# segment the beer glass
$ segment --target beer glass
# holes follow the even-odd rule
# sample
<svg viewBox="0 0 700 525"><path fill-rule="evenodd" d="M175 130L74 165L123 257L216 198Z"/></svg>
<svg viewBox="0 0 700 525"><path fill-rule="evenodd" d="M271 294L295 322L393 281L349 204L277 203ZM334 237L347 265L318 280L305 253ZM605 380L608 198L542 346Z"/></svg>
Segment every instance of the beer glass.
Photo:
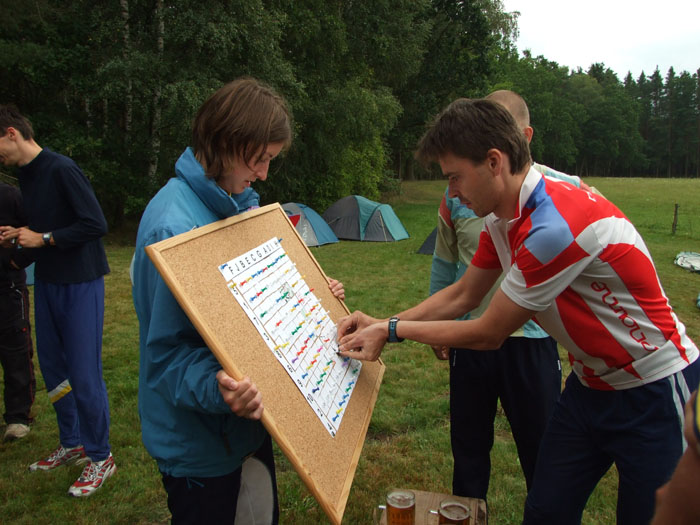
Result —
<svg viewBox="0 0 700 525"><path fill-rule="evenodd" d="M428 516L433 515L437 515L438 519L437 523L440 525L448 524L453 525L471 525L471 512L469 507L465 504L453 498L449 498L442 500L437 510L428 510Z"/></svg>
<svg viewBox="0 0 700 525"><path fill-rule="evenodd" d="M381 523L381 511L385 509L386 515L386 521L387 525L415 525L415 494L409 490L399 489L393 489L386 495L386 505L380 505L374 509L374 523L377 525Z"/></svg>

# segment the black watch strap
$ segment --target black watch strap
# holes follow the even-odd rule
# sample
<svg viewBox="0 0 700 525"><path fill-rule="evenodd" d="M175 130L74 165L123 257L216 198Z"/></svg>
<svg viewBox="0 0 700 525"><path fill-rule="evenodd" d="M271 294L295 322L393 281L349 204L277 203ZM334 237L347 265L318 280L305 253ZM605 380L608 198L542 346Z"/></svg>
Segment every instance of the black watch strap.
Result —
<svg viewBox="0 0 700 525"><path fill-rule="evenodd" d="M45 246L51 245L50 244L52 233L50 232L46 233L43 233L42 238L43 241Z"/></svg>
<svg viewBox="0 0 700 525"><path fill-rule="evenodd" d="M398 343L404 341L404 338L398 337L396 334L396 326L399 318L395 316L389 319L388 326L388 336L387 341L391 343Z"/></svg>

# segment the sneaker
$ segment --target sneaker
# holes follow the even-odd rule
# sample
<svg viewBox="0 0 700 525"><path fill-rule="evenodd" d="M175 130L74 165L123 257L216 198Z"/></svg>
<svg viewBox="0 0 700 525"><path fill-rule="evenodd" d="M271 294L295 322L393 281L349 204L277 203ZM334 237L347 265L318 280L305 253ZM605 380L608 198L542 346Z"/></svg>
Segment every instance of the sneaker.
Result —
<svg viewBox="0 0 700 525"><path fill-rule="evenodd" d="M36 471L40 470L45 471L52 470L65 464L75 463L80 464L87 461L84 448L82 445L75 447L66 449L61 444L59 447L50 454L47 458L34 463L29 466L29 471Z"/></svg>
<svg viewBox="0 0 700 525"><path fill-rule="evenodd" d="M30 431L29 425L20 423L12 423L8 425L4 435L4 441L13 441L25 437Z"/></svg>
<svg viewBox="0 0 700 525"><path fill-rule="evenodd" d="M116 467L112 454L111 454L104 460L96 462L91 461L86 465L77 481L72 484L68 491L69 495L77 497L86 497L91 495L102 486L105 481L115 473Z"/></svg>

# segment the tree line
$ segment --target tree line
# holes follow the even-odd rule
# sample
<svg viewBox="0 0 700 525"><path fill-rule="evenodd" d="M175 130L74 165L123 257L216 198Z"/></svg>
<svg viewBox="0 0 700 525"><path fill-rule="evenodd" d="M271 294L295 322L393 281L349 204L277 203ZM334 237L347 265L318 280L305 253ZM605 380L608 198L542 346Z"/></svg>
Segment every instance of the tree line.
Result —
<svg viewBox="0 0 700 525"><path fill-rule="evenodd" d="M119 225L127 216L137 217L156 190L173 174L173 163L188 143L192 117L205 98L222 84L244 74L254 76L274 86L287 100L293 113L295 137L291 150L271 168L270 181L257 187L265 202L298 200L321 210L341 196L358 193L372 198L396 188L399 180L437 176L418 167L412 152L428 121L453 98L482 96L494 89L514 89L529 103L535 135L532 146L534 160L577 175L626 176L700 176L700 75L669 70L664 79L659 71L621 80L603 64L594 64L586 71L572 71L541 56L520 55L515 47L518 12L506 13L500 0L214 0L204 3L187 0L115 0L111 2L36 0L29 4L9 3L0 22L0 103L14 102L32 121L40 144L73 157L89 176L112 225Z"/></svg>
<svg viewBox="0 0 700 525"><path fill-rule="evenodd" d="M526 52L522 58L511 55L499 64L500 72L494 76L496 87L510 88L520 93L528 103L535 134L531 148L535 159L563 171L584 176L700 177L700 69L692 74L684 71L678 75L672 66L664 78L657 67L649 76L642 72L636 80L629 71L622 82L611 69L600 63L592 64L587 71L571 71L541 56L533 57Z"/></svg>

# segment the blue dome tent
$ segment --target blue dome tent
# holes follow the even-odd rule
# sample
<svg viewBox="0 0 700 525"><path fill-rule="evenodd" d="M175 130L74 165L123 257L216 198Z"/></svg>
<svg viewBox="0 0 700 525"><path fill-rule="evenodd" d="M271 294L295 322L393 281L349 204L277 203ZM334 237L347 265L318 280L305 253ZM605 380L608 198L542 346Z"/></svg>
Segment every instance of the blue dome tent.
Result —
<svg viewBox="0 0 700 525"><path fill-rule="evenodd" d="M338 239L332 230L319 214L311 208L303 204L297 203L286 203L281 206L307 246L313 247L331 243L337 243Z"/></svg>

